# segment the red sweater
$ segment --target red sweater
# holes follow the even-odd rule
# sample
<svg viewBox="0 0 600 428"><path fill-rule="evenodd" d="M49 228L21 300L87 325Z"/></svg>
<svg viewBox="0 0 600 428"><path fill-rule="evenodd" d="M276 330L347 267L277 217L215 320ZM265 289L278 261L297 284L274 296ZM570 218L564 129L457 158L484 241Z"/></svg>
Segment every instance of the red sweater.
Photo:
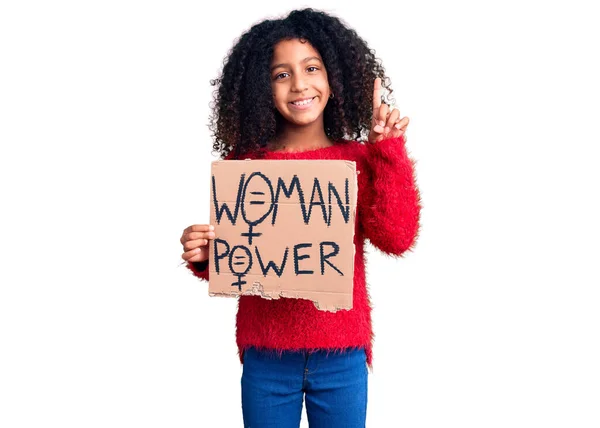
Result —
<svg viewBox="0 0 600 428"><path fill-rule="evenodd" d="M368 239L376 247L386 253L398 256L413 246L419 231L420 205L420 194L415 182L414 163L407 153L404 137L387 139L374 144L346 141L337 142L333 146L302 152L266 152L259 158L276 160L295 159L323 159L355 161L358 172L358 194L354 245L356 249L354 267L353 309L334 312L319 311L310 300L287 298L270 300L257 296L239 296L236 331L239 356L242 363L244 350L250 347L263 348L275 350L303 350L326 349L333 351L351 347L365 348L368 366L372 364L372 336L371 309L365 275L364 240ZM188 263L187 267L199 278L208 280L208 270L205 263L201 271L198 263Z"/></svg>

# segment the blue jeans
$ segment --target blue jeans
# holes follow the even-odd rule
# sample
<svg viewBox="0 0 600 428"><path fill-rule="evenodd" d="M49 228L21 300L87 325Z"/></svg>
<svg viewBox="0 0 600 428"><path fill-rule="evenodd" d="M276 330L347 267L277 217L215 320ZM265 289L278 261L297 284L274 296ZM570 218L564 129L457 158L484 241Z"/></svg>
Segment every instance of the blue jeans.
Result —
<svg viewBox="0 0 600 428"><path fill-rule="evenodd" d="M366 362L366 355L363 349L349 349L342 352L313 351L285 352L280 356L273 351L261 351L251 348L244 352L244 362L241 383L244 428L299 428L303 402L306 398L306 412L310 428L365 428L366 419L368 373Z"/></svg>

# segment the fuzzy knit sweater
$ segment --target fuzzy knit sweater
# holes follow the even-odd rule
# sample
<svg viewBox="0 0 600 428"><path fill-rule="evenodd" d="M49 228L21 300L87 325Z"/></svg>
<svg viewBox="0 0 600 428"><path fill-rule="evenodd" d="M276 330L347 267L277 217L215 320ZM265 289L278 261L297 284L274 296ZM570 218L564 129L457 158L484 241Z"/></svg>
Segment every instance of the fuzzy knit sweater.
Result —
<svg viewBox="0 0 600 428"><path fill-rule="evenodd" d="M420 195L415 181L414 162L407 154L404 137L387 139L374 144L351 141L339 141L332 146L301 152L265 152L257 156L244 156L244 158L281 160L312 159L343 160L355 161L358 172L358 193L354 242L355 248L353 299L353 309L334 312L319 311L312 301L292 298L270 300L257 296L239 296L236 323L236 337L239 355L242 364L245 349L252 347L278 351L289 350L312 350L321 349L337 351L347 348L365 348L368 366L372 368L372 351L373 335L371 317L371 308L366 281L364 244L366 239L383 252L399 256L413 246L419 233ZM186 266L200 279L207 280L209 275L208 262L198 263L188 262Z"/></svg>

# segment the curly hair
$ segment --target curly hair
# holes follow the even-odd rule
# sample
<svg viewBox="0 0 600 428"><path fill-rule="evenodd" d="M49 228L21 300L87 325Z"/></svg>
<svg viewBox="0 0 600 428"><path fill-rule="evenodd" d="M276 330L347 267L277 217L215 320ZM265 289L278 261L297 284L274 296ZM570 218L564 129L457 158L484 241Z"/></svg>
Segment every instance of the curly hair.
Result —
<svg viewBox="0 0 600 428"><path fill-rule="evenodd" d="M328 76L329 84L335 96L328 102L324 112L324 129L327 136L334 141L364 139L370 129L372 116L373 81L379 76L382 80L382 87L388 90L388 95L381 98L384 103L391 99L391 83L380 60L361 37L338 18L323 12L308 8L291 12L283 19L265 20L253 26L238 38L226 57L221 75L210 82L212 86L216 86L210 106L212 111L209 124L213 139L213 150L222 156L236 159L246 153L260 151L276 136L284 119L274 106L271 84L270 65L275 45L281 40L298 39L307 41L321 54Z"/></svg>

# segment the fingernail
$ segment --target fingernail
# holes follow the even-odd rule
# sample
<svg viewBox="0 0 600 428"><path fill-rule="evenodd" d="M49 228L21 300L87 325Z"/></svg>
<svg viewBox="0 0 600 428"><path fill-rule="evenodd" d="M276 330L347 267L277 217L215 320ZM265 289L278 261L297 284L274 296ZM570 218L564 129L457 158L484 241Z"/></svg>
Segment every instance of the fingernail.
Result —
<svg viewBox="0 0 600 428"><path fill-rule="evenodd" d="M399 123L394 125L396 129L401 129L401 127Z"/></svg>
<svg viewBox="0 0 600 428"><path fill-rule="evenodd" d="M214 226L213 225L209 225L209 230L214 230Z"/></svg>
<svg viewBox="0 0 600 428"><path fill-rule="evenodd" d="M390 129L391 128L387 127L386 126L385 131L386 134L389 133Z"/></svg>
<svg viewBox="0 0 600 428"><path fill-rule="evenodd" d="M379 121L378 124L383 127L384 127L385 123L384 121Z"/></svg>
<svg viewBox="0 0 600 428"><path fill-rule="evenodd" d="M208 232L207 235L209 238L213 238L215 237L215 233L213 232Z"/></svg>

